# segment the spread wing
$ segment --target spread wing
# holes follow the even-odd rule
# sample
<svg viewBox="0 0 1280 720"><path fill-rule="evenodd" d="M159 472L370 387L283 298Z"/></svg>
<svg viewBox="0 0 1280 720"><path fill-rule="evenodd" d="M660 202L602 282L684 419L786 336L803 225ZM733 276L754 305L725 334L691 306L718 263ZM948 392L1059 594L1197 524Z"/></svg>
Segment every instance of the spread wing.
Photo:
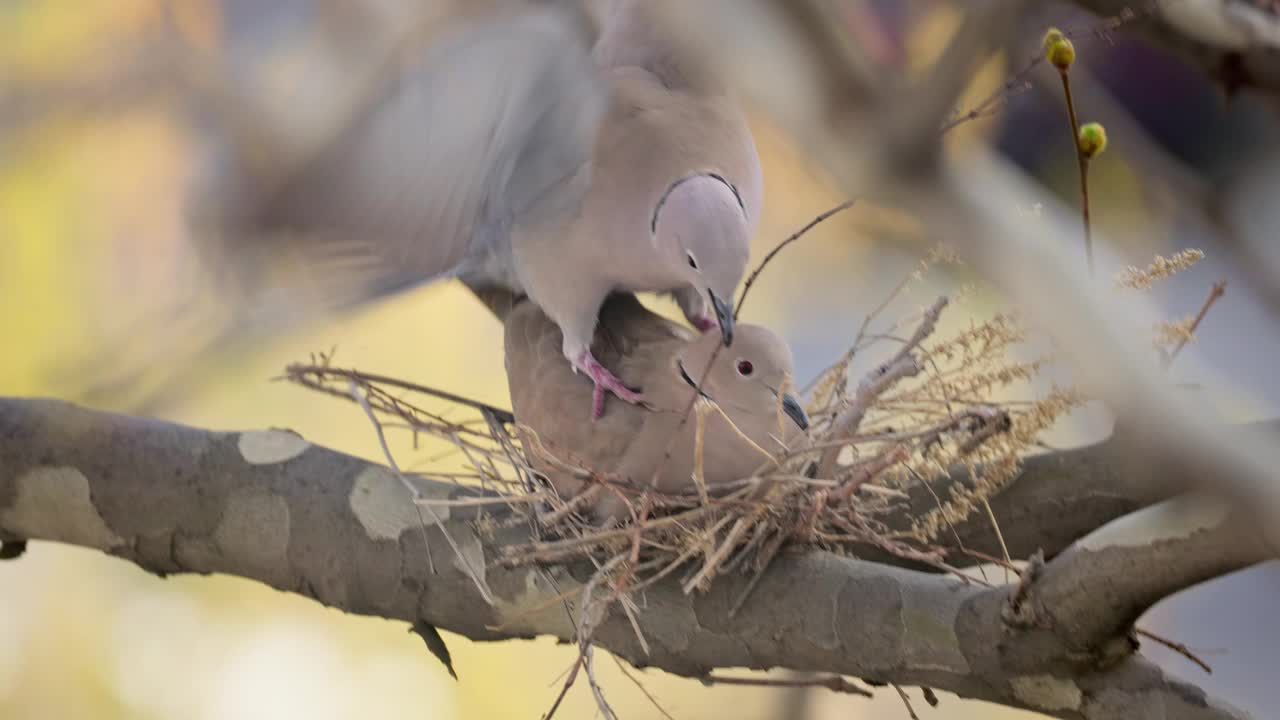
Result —
<svg viewBox="0 0 1280 720"><path fill-rule="evenodd" d="M239 282L238 295L252 297L272 283L304 294L307 308L344 305L459 272L469 260L502 250L512 220L571 185L565 181L588 162L606 93L590 61L592 32L570 3L507 2L459 21L433 24L428 39L409 32L392 60L373 71L367 88L349 101L350 109L310 142L290 143L291 123L264 124L224 135L225 162L200 191L193 213L199 241L210 262Z"/></svg>
<svg viewBox="0 0 1280 720"><path fill-rule="evenodd" d="M295 28L319 7L285 16L265 9L231 26L227 62L192 87L188 114L203 151L189 194L190 236L183 246L183 280L173 294L151 299L145 315L129 319L118 348L93 368L68 368L67 379L87 386L81 393L89 400L144 409L208 371L212 365L279 332L399 290L461 271L468 259L501 248L511 219L546 206L562 207L578 184L562 182L586 164L607 97L589 56L596 31L575 0L415 0L411 2L337 4L335 12L346 19L372 9L400 8L379 33L351 22L325 37L313 27ZM162 364L136 350L165 347ZM254 24L260 15L271 16L267 25Z"/></svg>

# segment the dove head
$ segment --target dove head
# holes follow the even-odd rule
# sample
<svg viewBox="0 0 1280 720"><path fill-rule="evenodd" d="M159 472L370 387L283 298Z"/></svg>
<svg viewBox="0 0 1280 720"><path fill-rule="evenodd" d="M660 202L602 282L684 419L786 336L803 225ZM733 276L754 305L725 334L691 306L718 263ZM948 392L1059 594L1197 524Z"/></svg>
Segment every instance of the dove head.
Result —
<svg viewBox="0 0 1280 720"><path fill-rule="evenodd" d="M699 329L705 331L718 326L721 338L727 347L734 339L733 296L747 264L751 226L742 198L735 187L722 176L714 173L702 173L681 178L669 186L654 210L651 226L654 241L663 266L663 276L667 278L686 317Z"/></svg>
<svg viewBox="0 0 1280 720"><path fill-rule="evenodd" d="M785 341L767 328L754 325L743 325L738 328L737 340L732 347L721 349L709 371L702 375L717 345L717 336L705 334L697 338L677 354L677 369L686 383L697 388L701 377L701 392L719 405L750 435L749 428L743 425L761 424L772 427L780 402L783 411L802 431L808 428L808 419L801 405L784 387L793 370L793 356Z"/></svg>

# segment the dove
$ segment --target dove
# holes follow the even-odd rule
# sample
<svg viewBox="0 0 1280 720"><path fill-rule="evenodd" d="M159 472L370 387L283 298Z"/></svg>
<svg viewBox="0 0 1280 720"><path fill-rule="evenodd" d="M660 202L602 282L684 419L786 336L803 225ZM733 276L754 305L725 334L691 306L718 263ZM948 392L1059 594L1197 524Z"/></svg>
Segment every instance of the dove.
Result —
<svg viewBox="0 0 1280 720"><path fill-rule="evenodd" d="M591 417L601 417L607 393L633 404L644 400L595 357L590 347L601 304L613 292L669 293L692 325L730 345L734 338L732 299L747 264L749 242L759 222L764 187L758 154L743 113L697 55L667 38L640 0L587 2L507 2L488 2L401 53L380 89L315 150L301 151L284 127L257 133L255 142L226 142L216 167L221 183L209 188L191 215L239 285L236 296L280 298L306 285L294 298L307 309L359 303L424 283L455 277L474 289L500 287L528 297L560 328L562 356L592 383Z"/></svg>
<svg viewBox="0 0 1280 720"><path fill-rule="evenodd" d="M578 382L560 354L561 329L534 303L519 302L505 318L505 360L513 411L529 460L566 500L590 486L592 471L614 482L671 494L694 489L694 449L697 422L692 411L684 424L680 423L696 394L720 407L737 428L736 432L717 411L705 416L703 470L707 490L749 477L775 453L809 426L803 407L784 388L794 363L788 345L767 327L738 325L735 343L729 348L721 348L709 370L707 365L718 343L714 334L696 334L647 310L631 295L612 295L604 306L595 338L595 352L620 378L643 388L646 406L620 406L592 424L579 422L573 411L590 390ZM626 504L618 495L607 490L597 495L590 509L601 520L626 518Z"/></svg>

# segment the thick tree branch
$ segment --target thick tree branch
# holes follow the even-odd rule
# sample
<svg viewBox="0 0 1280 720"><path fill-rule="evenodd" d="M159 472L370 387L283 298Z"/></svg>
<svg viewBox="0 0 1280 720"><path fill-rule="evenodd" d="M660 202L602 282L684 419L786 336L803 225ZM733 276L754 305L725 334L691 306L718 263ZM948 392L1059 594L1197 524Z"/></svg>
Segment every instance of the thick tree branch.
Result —
<svg viewBox="0 0 1280 720"><path fill-rule="evenodd" d="M1118 517L1197 487L1199 482L1192 469L1137 447L1122 434L1089 446L1034 455L1024 461L1021 474L989 501L1012 557L1027 557L1040 550L1051 559L1078 539ZM947 499L955 489L969 485L968 471L962 468L930 482L930 487L916 486L909 489L909 499L886 521L893 530L910 529L913 518L936 507L938 498ZM947 529L936 541L943 546L976 551L987 556L999 556L1002 547L986 514L977 513ZM1242 426L1253 432L1280 438L1280 420L1269 420ZM947 561L963 568L979 562L974 556L958 552Z"/></svg>
<svg viewBox="0 0 1280 720"><path fill-rule="evenodd" d="M1156 602L1188 587L1269 559L1270 551L1248 519L1231 512L1228 503L1204 497L1182 496L1119 518L1082 539L1049 564L1030 583L1023 603L1033 623L1049 629L1059 641L1083 648L1098 648L1127 630Z"/></svg>
<svg viewBox="0 0 1280 720"><path fill-rule="evenodd" d="M216 433L155 421L84 410L55 400L0 399L0 539L47 539L101 549L156 573L221 572L249 578L353 612L428 624L481 640L549 635L566 639L574 632L555 596L582 587L582 567L506 568L491 562L504 544L528 539L525 526L481 531L475 507L439 507L443 522L496 600L488 606L436 527L424 528L400 479L379 465L309 444L289 431ZM1168 718L1244 718L1244 714L1210 703L1199 689L1172 680L1138 655L1099 658L1061 641L1051 628L1023 629L1007 622L1010 588L982 588L962 581L813 551L779 556L737 616L727 614L748 578L722 577L707 594L684 595L675 580L650 588L638 620L651 649L646 656L627 618L611 613L596 630L595 642L632 662L697 677L719 667L781 667L851 675L892 683L929 686L1064 718L1142 718L1155 706ZM1107 575L1129 571L1130 554L1083 546L1049 563L1030 595L1055 623L1075 617L1080 604L1054 591L1059 575L1070 578L1088 551L1092 572ZM445 498L468 493L455 485L419 481L423 496ZM1177 586L1205 570L1177 570L1177 556L1151 570L1170 573ZM1167 549L1179 557L1201 557L1190 545Z"/></svg>

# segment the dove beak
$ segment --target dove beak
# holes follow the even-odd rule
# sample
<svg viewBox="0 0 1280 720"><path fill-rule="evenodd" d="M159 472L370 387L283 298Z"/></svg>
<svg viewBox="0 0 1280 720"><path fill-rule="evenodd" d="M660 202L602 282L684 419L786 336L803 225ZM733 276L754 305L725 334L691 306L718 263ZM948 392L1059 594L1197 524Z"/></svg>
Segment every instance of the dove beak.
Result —
<svg viewBox="0 0 1280 720"><path fill-rule="evenodd" d="M796 424L802 431L807 430L809 426L809 421L803 408L795 397L788 393L783 395L782 400L782 409Z"/></svg>
<svg viewBox="0 0 1280 720"><path fill-rule="evenodd" d="M734 327L733 308L714 292L708 289L708 294L721 334L724 346L728 347L732 344Z"/></svg>

